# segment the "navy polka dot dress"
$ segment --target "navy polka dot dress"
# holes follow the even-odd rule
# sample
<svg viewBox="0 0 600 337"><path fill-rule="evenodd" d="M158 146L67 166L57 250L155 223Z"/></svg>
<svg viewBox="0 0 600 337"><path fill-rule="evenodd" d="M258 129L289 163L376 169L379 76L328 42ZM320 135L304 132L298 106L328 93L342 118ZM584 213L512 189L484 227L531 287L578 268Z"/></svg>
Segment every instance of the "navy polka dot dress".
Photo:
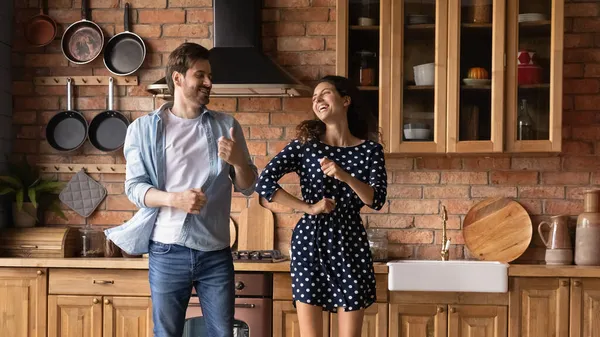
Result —
<svg viewBox="0 0 600 337"><path fill-rule="evenodd" d="M304 214L293 230L291 245L291 272L294 301L320 306L327 311L336 312L338 307L344 307L346 311L360 310L369 306L376 301L376 291L375 278L367 235L360 216L360 210L365 205L355 192L346 184L332 177L326 176L320 168L319 159L326 157L336 162L338 166L358 179L374 188L374 204L366 206L378 210L383 207L387 194L387 177L382 145L372 141L366 141L356 146L348 147L336 147L327 145L319 141L314 141L303 143L295 139L272 159L262 173L257 184L257 192L269 202L280 187L277 181L288 172L296 172L299 176L304 201L312 205L324 198L333 198L336 202L336 208L329 214L310 215Z"/></svg>

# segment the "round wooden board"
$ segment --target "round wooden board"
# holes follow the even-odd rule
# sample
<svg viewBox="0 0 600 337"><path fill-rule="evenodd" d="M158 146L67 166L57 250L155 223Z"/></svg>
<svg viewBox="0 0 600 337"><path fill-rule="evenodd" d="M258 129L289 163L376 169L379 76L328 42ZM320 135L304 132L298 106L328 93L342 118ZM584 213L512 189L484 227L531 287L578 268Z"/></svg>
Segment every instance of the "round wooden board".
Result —
<svg viewBox="0 0 600 337"><path fill-rule="evenodd" d="M237 231L234 223L232 219L230 218L229 224L230 234L230 247L233 247L236 241L237 235Z"/></svg>
<svg viewBox="0 0 600 337"><path fill-rule="evenodd" d="M498 197L483 200L472 207L465 217L463 224L463 235L465 243L471 254L481 260L492 261L498 261L506 263L513 261L523 254L531 242L533 230L531 218L525 209L517 202L507 198Z"/></svg>

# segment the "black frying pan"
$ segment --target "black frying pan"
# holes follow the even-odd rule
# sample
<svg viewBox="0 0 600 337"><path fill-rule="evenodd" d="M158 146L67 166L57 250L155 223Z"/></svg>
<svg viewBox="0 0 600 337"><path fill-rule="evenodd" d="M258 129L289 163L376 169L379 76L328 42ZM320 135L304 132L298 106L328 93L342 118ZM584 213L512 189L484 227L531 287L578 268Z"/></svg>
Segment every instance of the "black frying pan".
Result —
<svg viewBox="0 0 600 337"><path fill-rule="evenodd" d="M61 43L63 53L68 60L76 64L86 64L96 59L102 50L104 42L104 35L100 27L92 21L87 20L87 0L82 0L82 19L70 25L64 32Z"/></svg>
<svg viewBox="0 0 600 337"><path fill-rule="evenodd" d="M125 3L124 16L124 31L112 37L107 44L103 55L105 67L113 74L123 76L132 74L143 64L146 54L146 47L142 39L136 34L129 31L129 3Z"/></svg>
<svg viewBox="0 0 600 337"><path fill-rule="evenodd" d="M111 152L120 149L124 144L126 134L129 123L129 120L121 113L113 109L113 79L112 76L109 80L109 88L108 109L95 116L90 123L88 135L91 144L97 149L104 152Z"/></svg>
<svg viewBox="0 0 600 337"><path fill-rule="evenodd" d="M59 112L51 118L46 127L46 140L56 150L64 152L74 151L83 145L87 137L88 125L86 120L82 114L72 109L72 95L71 78L67 78L67 110Z"/></svg>

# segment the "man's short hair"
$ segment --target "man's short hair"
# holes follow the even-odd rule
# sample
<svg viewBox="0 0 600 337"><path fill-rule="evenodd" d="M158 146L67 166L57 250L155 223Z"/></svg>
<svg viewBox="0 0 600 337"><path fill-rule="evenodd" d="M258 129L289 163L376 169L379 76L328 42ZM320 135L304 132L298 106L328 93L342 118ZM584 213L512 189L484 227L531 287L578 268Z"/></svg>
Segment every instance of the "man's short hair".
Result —
<svg viewBox="0 0 600 337"><path fill-rule="evenodd" d="M174 85L172 75L175 71L185 75L188 69L198 60L208 60L210 53L208 49L196 43L186 42L177 47L169 56L166 69L166 82L171 94L174 94Z"/></svg>

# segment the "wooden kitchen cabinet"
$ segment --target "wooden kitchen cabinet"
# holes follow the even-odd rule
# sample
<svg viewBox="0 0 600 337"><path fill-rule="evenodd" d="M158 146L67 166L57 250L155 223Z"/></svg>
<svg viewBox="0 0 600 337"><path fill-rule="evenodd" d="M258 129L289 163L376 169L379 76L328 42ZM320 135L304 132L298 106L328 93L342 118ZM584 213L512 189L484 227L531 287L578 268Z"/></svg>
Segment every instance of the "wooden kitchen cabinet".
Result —
<svg viewBox="0 0 600 337"><path fill-rule="evenodd" d="M389 323L389 337L446 337L448 330L446 308L448 307L444 305L428 304L404 304L390 303Z"/></svg>
<svg viewBox="0 0 600 337"><path fill-rule="evenodd" d="M595 337L600 336L600 279L590 278L572 278L570 283L571 287L570 296L570 327L569 337Z"/></svg>
<svg viewBox="0 0 600 337"><path fill-rule="evenodd" d="M300 337L299 323L297 314L292 301L273 301L273 336L290 337ZM329 315L327 312L323 312L323 337L329 336Z"/></svg>
<svg viewBox="0 0 600 337"><path fill-rule="evenodd" d="M362 328L361 337L388 337L388 304L384 303L375 303L365 310ZM331 337L339 337L338 328L338 314L331 314Z"/></svg>
<svg viewBox="0 0 600 337"><path fill-rule="evenodd" d="M48 337L153 337L152 327L151 302L149 297L123 297L101 296L59 295L49 295L48 300Z"/></svg>
<svg viewBox="0 0 600 337"><path fill-rule="evenodd" d="M46 332L47 278L47 269L43 268L0 268L0 303L0 331L3 336L46 337Z"/></svg>
<svg viewBox="0 0 600 337"><path fill-rule="evenodd" d="M448 311L448 337L506 337L508 327L507 306L470 305L450 305Z"/></svg>
<svg viewBox="0 0 600 337"><path fill-rule="evenodd" d="M567 278L555 278L511 278L509 287L510 291L509 297L510 301L509 308L510 312L509 327L509 337L545 337L549 336L560 337L567 337L569 333L569 290L570 280Z"/></svg>
<svg viewBox="0 0 600 337"><path fill-rule="evenodd" d="M463 0L451 1L369 0L361 1L337 0L336 73L353 79L367 98L368 105L377 115L385 151L389 153L488 153L511 152L559 152L561 148L562 112L562 68L563 58L564 0ZM374 85L361 85L365 67L376 72ZM525 64L525 56L521 57L520 51L535 52L535 56ZM364 50L375 55L371 63L365 62ZM425 80L420 78L418 69L426 69ZM530 120L518 111L526 109ZM523 65L531 68L522 73ZM540 14L532 18L531 13Z"/></svg>

